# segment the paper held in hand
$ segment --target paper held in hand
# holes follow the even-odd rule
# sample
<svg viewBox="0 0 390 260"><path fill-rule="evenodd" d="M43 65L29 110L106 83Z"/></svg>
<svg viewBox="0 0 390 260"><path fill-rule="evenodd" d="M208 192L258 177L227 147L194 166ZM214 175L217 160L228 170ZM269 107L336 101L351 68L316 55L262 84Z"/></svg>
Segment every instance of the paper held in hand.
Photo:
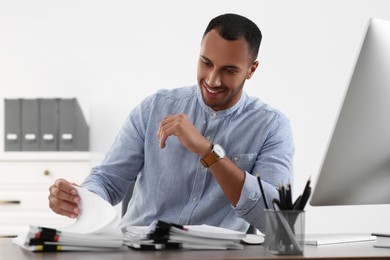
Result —
<svg viewBox="0 0 390 260"><path fill-rule="evenodd" d="M21 233L17 237L13 239L14 243L30 251L94 251L119 249L123 247L123 234L118 226L119 222L119 218L114 207L97 195L81 187L75 186L81 199L80 207L81 211L77 219L70 225L66 227L58 228L39 226L29 226L26 232Z"/></svg>

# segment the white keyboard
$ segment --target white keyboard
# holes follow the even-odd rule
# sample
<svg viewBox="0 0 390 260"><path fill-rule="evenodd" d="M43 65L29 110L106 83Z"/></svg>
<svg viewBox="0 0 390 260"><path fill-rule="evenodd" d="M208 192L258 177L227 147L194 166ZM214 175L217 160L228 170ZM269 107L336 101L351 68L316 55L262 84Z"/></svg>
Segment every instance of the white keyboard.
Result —
<svg viewBox="0 0 390 260"><path fill-rule="evenodd" d="M353 243L358 242L375 241L377 236L373 236L369 234L306 234L305 237L304 244L309 245L325 245L343 243Z"/></svg>

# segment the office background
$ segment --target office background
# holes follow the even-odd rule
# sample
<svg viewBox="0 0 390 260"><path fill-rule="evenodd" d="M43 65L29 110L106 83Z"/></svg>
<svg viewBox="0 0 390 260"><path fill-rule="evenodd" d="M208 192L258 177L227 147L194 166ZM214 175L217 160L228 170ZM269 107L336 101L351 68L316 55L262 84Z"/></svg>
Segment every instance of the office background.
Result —
<svg viewBox="0 0 390 260"><path fill-rule="evenodd" d="M295 166L295 194L299 194L310 175L314 183L344 94L346 89L368 20L372 17L390 20L390 2L385 0L283 0L267 1L263 0L167 1L124 1L83 0L79 1L21 0L12 1L0 0L0 98L77 97L90 126L90 146L92 153L96 154L96 164L110 146L129 111L145 97L160 89L196 84L196 67L201 37L210 19L222 13L233 12L247 16L258 24L263 34L263 40L259 55L260 65L254 76L246 85L246 91L285 113L291 120L296 147ZM386 224L390 215L390 205L373 205L367 206L307 207L307 232L390 232L390 225ZM3 107L3 103L0 107L0 132L3 136ZM3 151L3 139L1 137L0 146Z"/></svg>

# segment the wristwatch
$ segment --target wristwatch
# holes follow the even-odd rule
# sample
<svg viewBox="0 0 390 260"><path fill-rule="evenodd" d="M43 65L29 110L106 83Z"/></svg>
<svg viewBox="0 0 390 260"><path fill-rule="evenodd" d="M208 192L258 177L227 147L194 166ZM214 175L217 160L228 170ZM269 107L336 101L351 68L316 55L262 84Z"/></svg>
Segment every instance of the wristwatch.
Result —
<svg viewBox="0 0 390 260"><path fill-rule="evenodd" d="M218 160L224 158L226 154L225 151L222 146L218 144L214 144L211 152L204 156L200 161L204 167L208 168L209 167Z"/></svg>

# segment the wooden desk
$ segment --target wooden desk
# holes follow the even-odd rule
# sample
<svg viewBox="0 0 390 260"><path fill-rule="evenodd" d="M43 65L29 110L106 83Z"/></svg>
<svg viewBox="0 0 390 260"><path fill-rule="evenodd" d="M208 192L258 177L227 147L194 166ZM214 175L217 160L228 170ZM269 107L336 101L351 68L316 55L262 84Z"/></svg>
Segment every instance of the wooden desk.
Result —
<svg viewBox="0 0 390 260"><path fill-rule="evenodd" d="M117 251L113 252L66 252L52 253L48 252L42 253L34 253L25 250L12 243L11 238L0 238L0 259L16 259L20 260L31 259L37 259L42 260L46 259L67 260L71 259L76 260L118 260L129 259L133 260L166 259L185 259L189 260L206 259L214 260L223 259L238 259L236 260L249 259L325 259L390 259L390 249L373 248L374 242L364 242L322 246L306 246L304 250L304 256L280 256L266 255L263 246L246 246L244 250L210 251L182 251L178 250L156 251L139 251L130 249L122 252Z"/></svg>

